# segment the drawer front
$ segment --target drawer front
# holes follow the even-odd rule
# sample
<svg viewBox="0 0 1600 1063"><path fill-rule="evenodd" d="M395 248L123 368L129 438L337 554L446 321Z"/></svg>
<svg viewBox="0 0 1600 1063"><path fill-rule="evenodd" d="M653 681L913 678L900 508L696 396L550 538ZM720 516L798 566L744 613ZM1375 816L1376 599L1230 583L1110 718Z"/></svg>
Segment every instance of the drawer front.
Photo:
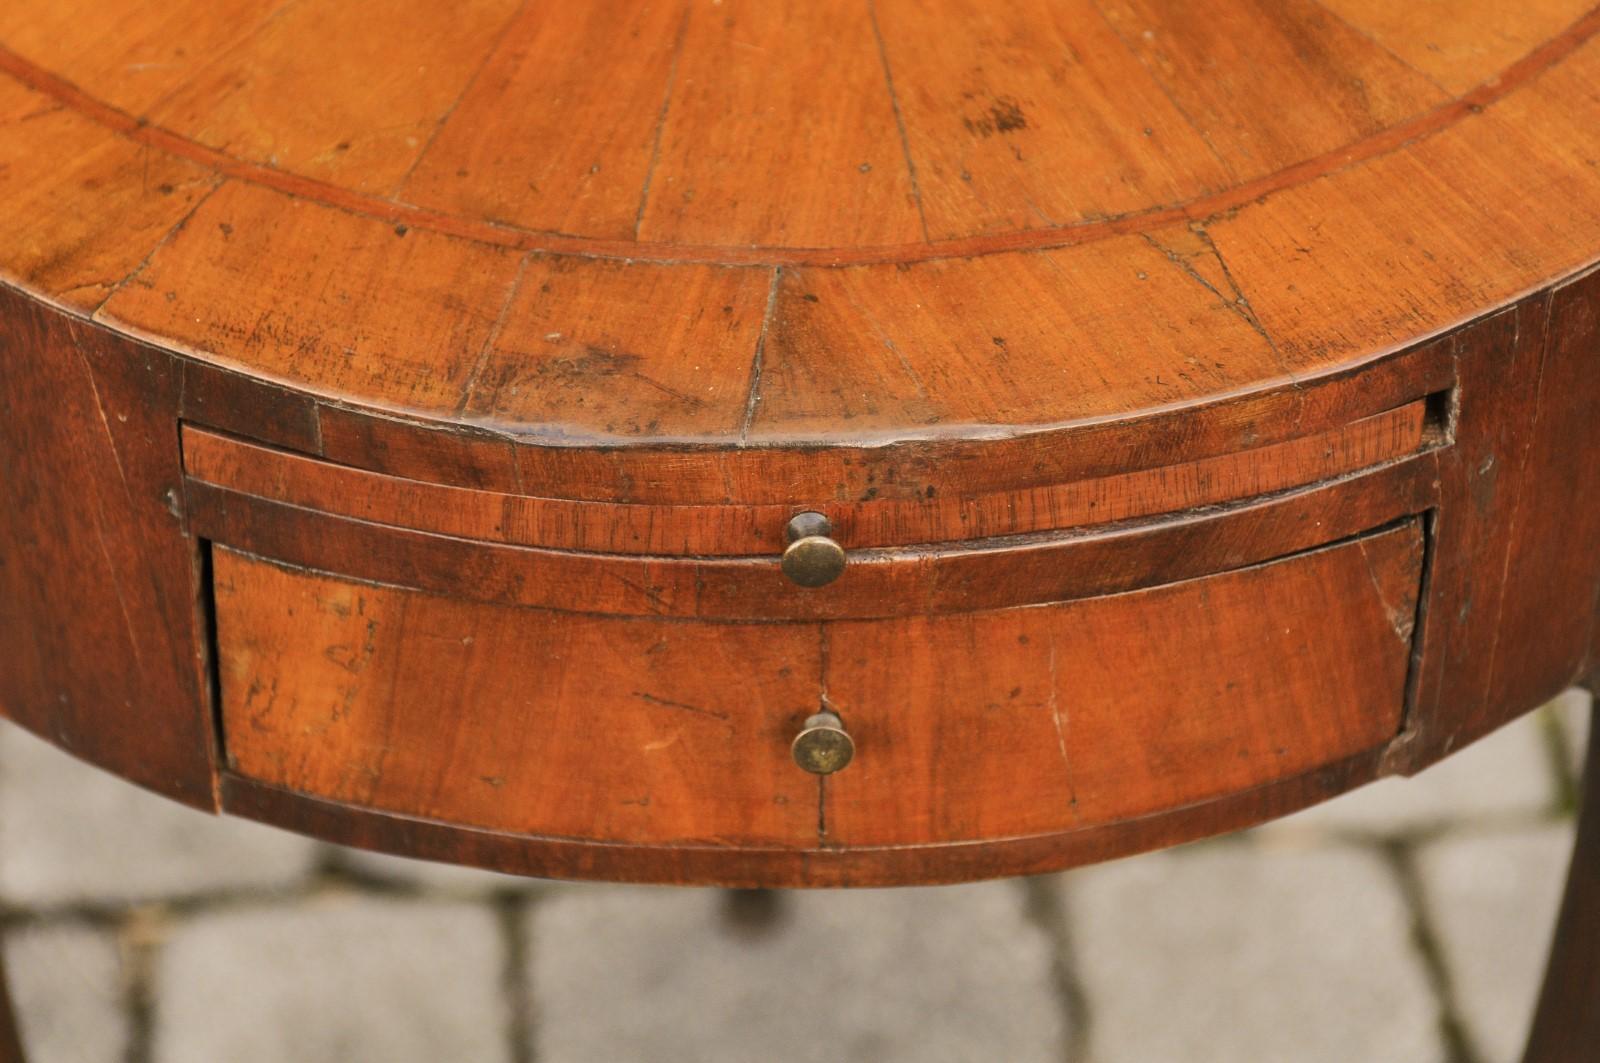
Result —
<svg viewBox="0 0 1600 1063"><path fill-rule="evenodd" d="M247 779L349 805L507 833L629 844L803 849L941 844L1062 832L1187 804L1301 773L1383 744L1400 728L1423 545L1417 521L1278 561L1139 591L1046 605L924 617L803 623L725 623L633 616L601 616L464 600L307 571L218 547L213 562L222 716L229 770ZM790 741L822 704L837 710L856 744L855 761L834 776L808 776L791 760Z"/></svg>
<svg viewBox="0 0 1600 1063"><path fill-rule="evenodd" d="M1174 808L1299 774L1391 740L1401 727L1423 550L1420 526L1413 520L1395 529L1234 572L1108 597L980 613L829 625L828 696L863 750L855 765L827 781L826 828L830 843L845 846L909 845L1064 832Z"/></svg>
<svg viewBox="0 0 1600 1063"><path fill-rule="evenodd" d="M510 832L633 843L696 842L732 845L803 844L816 839L817 787L790 759L787 741L816 700L821 641L814 625L707 625L490 606L293 570L218 547L213 562L223 728L228 767L244 776L347 804Z"/></svg>
<svg viewBox="0 0 1600 1063"><path fill-rule="evenodd" d="M583 501L429 483L338 464L189 426L182 433L187 476L201 484L293 506L372 523L485 542L612 554L673 557L770 556L782 549L784 526L806 496L795 491L784 502L657 505ZM806 504L829 515L839 539L852 549L926 545L1112 524L1244 500L1337 479L1415 455L1439 441L1439 405L1420 398L1351 422L1271 444L1108 475L1069 479L1018 490L988 489L951 494L926 490L909 499L813 497Z"/></svg>

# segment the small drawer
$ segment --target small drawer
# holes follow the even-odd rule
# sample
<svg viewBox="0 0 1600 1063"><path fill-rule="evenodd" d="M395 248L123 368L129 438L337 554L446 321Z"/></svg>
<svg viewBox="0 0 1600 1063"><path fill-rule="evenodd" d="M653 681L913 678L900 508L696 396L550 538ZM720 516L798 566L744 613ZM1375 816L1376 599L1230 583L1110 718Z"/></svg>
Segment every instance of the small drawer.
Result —
<svg viewBox="0 0 1600 1063"><path fill-rule="evenodd" d="M920 845L1066 832L1173 809L1307 772L1388 742L1401 728L1424 549L1420 523L1412 519L1397 527L1260 565L1138 591L1032 607L829 625L826 693L860 749L853 766L828 780L825 823L828 843L847 847Z"/></svg>
<svg viewBox="0 0 1600 1063"><path fill-rule="evenodd" d="M229 771L252 781L338 803L497 832L622 844L804 849L931 845L1057 833L1173 808L1292 776L1382 745L1400 728L1423 551L1420 523L1413 521L1268 563L1126 593L1024 607L879 619L764 623L576 613L453 598L296 568L217 546L213 566L222 719ZM834 710L855 747L854 760L835 774L815 777L798 767L790 743L821 708Z"/></svg>
<svg viewBox="0 0 1600 1063"><path fill-rule="evenodd" d="M706 624L638 617L600 616L468 602L293 569L218 547L213 560L222 717L228 767L243 776L341 803L510 832L642 844L691 841L731 845L804 845L816 838L817 786L790 758L789 741L817 699L821 641L815 625Z"/></svg>

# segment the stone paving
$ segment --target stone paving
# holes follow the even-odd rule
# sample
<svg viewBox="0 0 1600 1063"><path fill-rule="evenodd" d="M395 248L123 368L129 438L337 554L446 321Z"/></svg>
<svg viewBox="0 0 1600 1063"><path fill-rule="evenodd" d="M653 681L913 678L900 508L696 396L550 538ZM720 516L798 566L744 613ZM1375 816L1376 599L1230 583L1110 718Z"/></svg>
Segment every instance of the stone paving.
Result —
<svg viewBox="0 0 1600 1063"><path fill-rule="evenodd" d="M0 733L0 929L32 1063L438 1063L674 1063L850 1061L1128 1063L1513 1063L1519 1052L1565 870L1587 700L1575 692L1411 780L1390 780L1255 831L1054 877L936 889L746 895L704 890L553 884L441 867L327 847L263 827L194 814L91 771L9 726Z"/></svg>

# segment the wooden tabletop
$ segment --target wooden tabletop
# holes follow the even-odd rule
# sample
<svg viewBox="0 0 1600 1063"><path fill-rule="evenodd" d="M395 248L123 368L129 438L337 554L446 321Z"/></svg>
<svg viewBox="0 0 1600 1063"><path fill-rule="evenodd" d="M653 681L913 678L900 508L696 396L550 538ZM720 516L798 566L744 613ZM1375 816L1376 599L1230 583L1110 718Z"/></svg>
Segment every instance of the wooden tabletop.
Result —
<svg viewBox="0 0 1600 1063"><path fill-rule="evenodd" d="M1571 273L1600 253L1600 16L1583 0L1390 4L1379 0L1149 0L694 2L235 0L158 4L121 0L11 0L0 15L0 277L65 308L159 345L341 402L560 446L679 444L734 448L942 439L974 442L1188 407L1220 397L1292 387L1401 349Z"/></svg>

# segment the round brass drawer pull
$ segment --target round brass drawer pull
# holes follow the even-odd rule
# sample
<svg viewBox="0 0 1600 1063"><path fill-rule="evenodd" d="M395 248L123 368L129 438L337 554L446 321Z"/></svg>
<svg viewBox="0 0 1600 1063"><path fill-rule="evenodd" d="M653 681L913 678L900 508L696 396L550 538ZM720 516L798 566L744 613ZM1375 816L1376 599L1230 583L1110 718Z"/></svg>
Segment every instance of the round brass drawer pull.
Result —
<svg viewBox="0 0 1600 1063"><path fill-rule="evenodd" d="M814 774L827 775L843 769L852 761L854 753L854 743L844 728L840 716L825 709L807 718L801 731L793 741L791 751L795 762L803 769Z"/></svg>
<svg viewBox="0 0 1600 1063"><path fill-rule="evenodd" d="M832 582L842 573L846 563L846 556L842 548L830 536L832 529L831 523L826 516L815 512L805 512L793 516L786 527L787 547L782 555L781 567L786 576L796 584L807 587L819 587Z"/></svg>

